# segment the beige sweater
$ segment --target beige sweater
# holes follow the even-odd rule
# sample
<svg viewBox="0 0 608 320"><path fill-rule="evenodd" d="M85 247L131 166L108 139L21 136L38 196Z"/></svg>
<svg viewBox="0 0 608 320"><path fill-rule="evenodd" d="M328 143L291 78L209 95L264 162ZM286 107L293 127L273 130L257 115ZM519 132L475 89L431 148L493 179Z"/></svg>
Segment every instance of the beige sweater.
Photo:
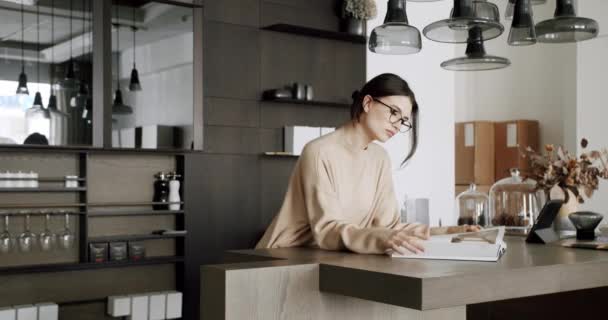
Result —
<svg viewBox="0 0 608 320"><path fill-rule="evenodd" d="M366 150L358 149L347 144L342 129L319 138L306 145L294 169L282 207L255 248L272 248L308 246L331 250L349 250L360 253L383 253L385 249L383 243L394 229L409 229L415 225L401 224L398 205L394 192L390 160L385 150L375 143L371 143Z"/></svg>

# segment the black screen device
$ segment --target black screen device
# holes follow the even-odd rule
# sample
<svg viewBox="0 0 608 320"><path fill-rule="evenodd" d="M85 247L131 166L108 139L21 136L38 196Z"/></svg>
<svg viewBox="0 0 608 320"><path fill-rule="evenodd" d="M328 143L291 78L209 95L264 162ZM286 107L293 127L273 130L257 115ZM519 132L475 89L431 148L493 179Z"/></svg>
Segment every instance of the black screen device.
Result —
<svg viewBox="0 0 608 320"><path fill-rule="evenodd" d="M559 236L552 227L552 224L556 217L564 202L561 200L550 200L543 207L535 223L529 233L526 239L526 242L531 243L541 243L545 244L559 240Z"/></svg>

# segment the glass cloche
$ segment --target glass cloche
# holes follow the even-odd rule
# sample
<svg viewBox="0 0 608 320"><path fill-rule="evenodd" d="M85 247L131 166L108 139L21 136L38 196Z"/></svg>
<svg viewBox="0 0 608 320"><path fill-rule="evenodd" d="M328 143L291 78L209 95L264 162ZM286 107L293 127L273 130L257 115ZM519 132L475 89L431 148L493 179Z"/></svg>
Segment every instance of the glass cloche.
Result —
<svg viewBox="0 0 608 320"><path fill-rule="evenodd" d="M468 190L461 193L456 197L457 209L459 214L458 225L479 225L483 227L487 227L489 220L489 197L485 194L477 190L477 184L471 183Z"/></svg>
<svg viewBox="0 0 608 320"><path fill-rule="evenodd" d="M525 234L534 223L540 211L544 198L541 191L535 191L536 181L529 179L523 180L518 169L510 169L511 177L505 178L495 183L491 188L489 193L490 201L490 222L492 226L505 226L508 231Z"/></svg>

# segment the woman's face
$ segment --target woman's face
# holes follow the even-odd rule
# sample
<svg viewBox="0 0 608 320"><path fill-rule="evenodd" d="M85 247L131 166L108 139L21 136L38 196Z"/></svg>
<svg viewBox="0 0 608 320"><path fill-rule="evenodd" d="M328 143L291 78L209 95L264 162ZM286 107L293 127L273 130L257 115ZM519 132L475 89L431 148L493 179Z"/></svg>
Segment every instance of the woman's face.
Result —
<svg viewBox="0 0 608 320"><path fill-rule="evenodd" d="M374 140L385 142L400 132L407 131L406 127L411 125L412 102L409 96L390 96L374 98L368 95L363 100L364 113L362 113L361 122L364 126L369 136Z"/></svg>

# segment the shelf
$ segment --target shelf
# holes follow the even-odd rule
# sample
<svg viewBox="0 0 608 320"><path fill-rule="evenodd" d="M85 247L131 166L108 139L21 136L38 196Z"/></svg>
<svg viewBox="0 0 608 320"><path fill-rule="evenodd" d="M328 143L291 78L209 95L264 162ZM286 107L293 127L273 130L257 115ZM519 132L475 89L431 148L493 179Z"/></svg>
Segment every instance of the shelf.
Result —
<svg viewBox="0 0 608 320"><path fill-rule="evenodd" d="M319 101L309 100L287 99L262 99L263 102L281 103L286 104L299 104L304 105L323 106L343 108L350 108L351 106L350 104L344 103L335 102Z"/></svg>
<svg viewBox="0 0 608 320"><path fill-rule="evenodd" d="M82 203L55 203L53 204L0 204L0 209L41 209L46 208L50 209L55 208L69 208L86 207L86 204Z"/></svg>
<svg viewBox="0 0 608 320"><path fill-rule="evenodd" d="M367 41L365 36L360 36L342 32L337 32L324 30L305 27L295 25L285 24L274 24L261 28L264 30L286 33L319 38L342 41L360 44L366 44Z"/></svg>
<svg viewBox="0 0 608 320"><path fill-rule="evenodd" d="M109 202L107 203L88 203L87 205L90 207L122 207L141 206L145 206L162 205L179 204L183 206L184 202L135 202L131 203L125 202L124 203L118 202Z"/></svg>
<svg viewBox="0 0 608 320"><path fill-rule="evenodd" d="M182 234L172 235L174 234L167 235L145 234L143 235L124 235L110 236L90 237L88 240L89 243L104 242L130 241L156 240L161 239L181 238L186 236L186 234Z"/></svg>
<svg viewBox="0 0 608 320"><path fill-rule="evenodd" d="M299 158L299 155L296 155L283 152L266 152L262 154L265 156L274 157L296 158Z"/></svg>
<svg viewBox="0 0 608 320"><path fill-rule="evenodd" d="M52 193L73 192L79 192L86 191L86 187L65 188L49 187L41 187L37 188L0 188L0 193Z"/></svg>
<svg viewBox="0 0 608 320"><path fill-rule="evenodd" d="M86 270L102 269L107 268L116 268L131 267L151 265L155 265L184 262L184 258L180 256L176 256L174 257L163 257L151 258L139 261L127 261L98 263L61 263L57 264L35 265L22 266L0 267L0 275L7 275L50 272L60 272Z"/></svg>
<svg viewBox="0 0 608 320"><path fill-rule="evenodd" d="M150 210L148 211L140 211L106 212L89 212L87 215L90 217L101 217L128 216L153 216L168 215L172 215L185 214L184 210Z"/></svg>
<svg viewBox="0 0 608 320"><path fill-rule="evenodd" d="M118 202L114 203L63 203L43 204L45 203L37 204L0 204L0 209L25 209L56 208L63 208L86 207L128 207L147 206L160 205L179 204L183 206L184 202L171 202L167 203L153 202L145 202L123 203ZM75 188L69 188L72 189L77 189Z"/></svg>
<svg viewBox="0 0 608 320"><path fill-rule="evenodd" d="M10 180L11 181L37 181L40 183L60 182L64 182L67 180L63 177L49 177L47 178L0 178L0 181ZM86 181L86 178L78 178L76 179L70 179L70 181Z"/></svg>

